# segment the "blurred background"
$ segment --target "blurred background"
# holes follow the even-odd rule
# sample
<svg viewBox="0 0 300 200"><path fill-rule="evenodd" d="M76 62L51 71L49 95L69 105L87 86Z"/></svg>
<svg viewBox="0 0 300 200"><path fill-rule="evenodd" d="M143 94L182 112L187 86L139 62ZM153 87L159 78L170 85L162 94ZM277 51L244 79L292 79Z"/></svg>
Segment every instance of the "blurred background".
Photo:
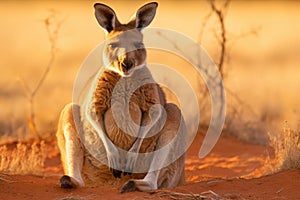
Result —
<svg viewBox="0 0 300 200"><path fill-rule="evenodd" d="M33 90L44 72L51 57L51 44L45 24L54 22L44 20L53 15L58 21L62 21L56 41L55 59L47 76L36 94L33 103L37 129L42 136L54 135L56 128L60 111L64 105L72 100L72 89L76 74L85 58L98 44L104 40L104 33L95 20L93 5L96 1L68 1L0 1L0 22L1 26L0 37L0 131L1 141L9 139L31 137L29 124L30 104L24 84ZM250 120L255 128L246 133L261 135L268 133L275 134L283 128L283 123L287 120L290 127L297 128L299 122L300 96L299 92L300 86L300 32L299 19L300 1L231 1L225 12L225 20L227 40L227 51L224 66L224 78L225 86L233 93L228 95L228 104L234 101L236 106L246 108L242 115ZM155 18L150 26L166 28L180 32L200 43L217 63L220 55L220 46L217 37L220 31L220 25L217 18L213 15L208 18L212 8L207 1L167 1L161 0ZM145 1L108 1L101 1L114 9L120 21L125 23ZM235 116L233 126L235 132L244 132L244 124L241 118ZM217 1L217 6L222 6L223 1ZM228 119L232 113L228 110ZM207 21L205 29L202 25Z"/></svg>

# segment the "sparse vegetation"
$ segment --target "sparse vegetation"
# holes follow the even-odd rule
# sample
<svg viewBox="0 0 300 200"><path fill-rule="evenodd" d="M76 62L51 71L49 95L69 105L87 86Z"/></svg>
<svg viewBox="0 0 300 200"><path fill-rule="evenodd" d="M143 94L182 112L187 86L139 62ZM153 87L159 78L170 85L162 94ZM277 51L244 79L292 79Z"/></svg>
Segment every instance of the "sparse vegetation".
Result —
<svg viewBox="0 0 300 200"><path fill-rule="evenodd" d="M22 84L28 101L29 110L27 120L29 129L33 136L37 138L41 138L41 136L38 130L36 123L35 99L35 98L41 87L44 83L51 69L56 58L57 50L57 42L59 31L61 27L63 20L58 19L56 12L52 9L51 12L49 16L45 19L43 21L48 35L48 39L50 44L50 58L47 64L46 65L45 70L37 82L36 86L34 88L30 88L24 79L21 79Z"/></svg>
<svg viewBox="0 0 300 200"><path fill-rule="evenodd" d="M56 12L53 10L51 10L50 15L43 20L47 33L50 46L50 59L46 64L45 71L41 75L34 88L30 88L26 81L24 79L20 79L26 96L28 101L28 108L27 125L34 138L34 140L19 142L23 140L26 133L22 132L17 139L13 140L8 133L2 135L3 140L7 137L7 141L1 141L0 152L0 172L11 174L22 174L43 175L44 165L48 152L45 143L42 139L42 135L39 131L36 124L36 118L37 112L35 109L35 98L45 81L51 69L56 58L57 50L57 44L58 34L62 24L63 20L59 19ZM11 131L18 132L17 130L13 130ZM25 129L20 129L23 131Z"/></svg>
<svg viewBox="0 0 300 200"><path fill-rule="evenodd" d="M255 112L253 108L249 105L231 88L227 86L226 81L231 78L228 67L230 54L229 47L232 47L238 40L245 39L249 36L258 36L258 29L254 28L243 33L233 36L226 24L226 16L229 10L230 0L221 1L209 0L210 10L208 14L204 18L201 27L198 40L201 45L202 43L203 37L206 33L205 30L208 23L213 17L216 20L214 24L217 30L214 29L212 33L214 34L218 46L215 52L218 52L218 59L216 59L216 63L224 84L224 89L226 93L226 120L224 126L225 131L235 135L243 141L264 145L267 144L267 135L260 121L261 117ZM209 115L210 111L209 101L210 101L209 94L205 86L206 85L199 80L199 88L201 96L199 98L202 115L205 119L205 123L209 123L210 117Z"/></svg>
<svg viewBox="0 0 300 200"><path fill-rule="evenodd" d="M23 142L25 143L20 142L16 143L8 144L0 146L0 172L11 174L23 174L42 175L44 168L44 164L47 157L48 152L44 141L35 141L31 142Z"/></svg>
<svg viewBox="0 0 300 200"><path fill-rule="evenodd" d="M300 130L294 131L296 130L291 130L288 126L286 122L283 129L278 135L273 135L269 134L270 145L273 151L274 151L274 155L273 156L269 155L266 166L266 173L273 172L275 172L288 169L296 169L300 168Z"/></svg>

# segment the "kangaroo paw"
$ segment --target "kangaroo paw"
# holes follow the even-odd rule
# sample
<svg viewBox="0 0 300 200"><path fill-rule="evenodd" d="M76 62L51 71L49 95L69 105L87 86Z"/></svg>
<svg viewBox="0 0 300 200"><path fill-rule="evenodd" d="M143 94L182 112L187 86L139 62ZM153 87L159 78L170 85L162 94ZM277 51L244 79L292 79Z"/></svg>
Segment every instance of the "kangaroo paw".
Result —
<svg viewBox="0 0 300 200"><path fill-rule="evenodd" d="M134 181L131 180L129 181L122 186L124 187L122 187L120 192L123 193L129 192L138 191L138 187L137 189L136 184Z"/></svg>
<svg viewBox="0 0 300 200"><path fill-rule="evenodd" d="M125 183L121 189L121 193L136 191L147 191L156 190L157 188L156 182L152 180L153 181L149 180L137 179L132 179Z"/></svg>
<svg viewBox="0 0 300 200"><path fill-rule="evenodd" d="M110 170L115 178L121 178L122 171L121 171L114 169L110 168Z"/></svg>
<svg viewBox="0 0 300 200"><path fill-rule="evenodd" d="M60 187L66 189L71 189L76 188L76 185L73 183L72 182L70 177L66 175L65 175L61 177L60 180Z"/></svg>

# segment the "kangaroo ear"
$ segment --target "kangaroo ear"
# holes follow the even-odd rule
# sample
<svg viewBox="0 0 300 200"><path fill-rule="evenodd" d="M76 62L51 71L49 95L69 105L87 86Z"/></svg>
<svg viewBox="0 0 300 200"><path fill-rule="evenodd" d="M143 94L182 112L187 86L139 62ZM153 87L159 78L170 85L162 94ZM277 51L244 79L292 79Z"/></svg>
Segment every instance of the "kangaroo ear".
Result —
<svg viewBox="0 0 300 200"><path fill-rule="evenodd" d="M140 30L141 30L149 25L152 21L156 13L156 11L158 4L157 2L152 2L147 4L146 4L139 9L136 14L136 28Z"/></svg>
<svg viewBox="0 0 300 200"><path fill-rule="evenodd" d="M94 4L95 11L95 15L97 20L101 27L102 27L109 32L108 33L112 31L117 26L120 24L113 9L108 6L104 4L99 3L95 3L97 4Z"/></svg>

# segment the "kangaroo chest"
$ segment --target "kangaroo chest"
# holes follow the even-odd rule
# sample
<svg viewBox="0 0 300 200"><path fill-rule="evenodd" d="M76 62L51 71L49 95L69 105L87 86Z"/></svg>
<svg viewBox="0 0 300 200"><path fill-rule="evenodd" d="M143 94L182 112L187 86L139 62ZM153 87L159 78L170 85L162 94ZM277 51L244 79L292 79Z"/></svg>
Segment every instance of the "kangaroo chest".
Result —
<svg viewBox="0 0 300 200"><path fill-rule="evenodd" d="M164 104L164 102L159 96L157 84L146 84L140 86L138 81L128 78L122 78L114 72L108 71L104 71L98 82L95 92L93 101L95 109L95 114L104 119L104 128L107 135L114 144L120 148L128 151L131 148L139 134L140 127L148 124L151 120L149 116L149 111L152 105L157 104ZM150 151L155 147L155 138L150 137L143 140L142 148L139 150L143 152Z"/></svg>

